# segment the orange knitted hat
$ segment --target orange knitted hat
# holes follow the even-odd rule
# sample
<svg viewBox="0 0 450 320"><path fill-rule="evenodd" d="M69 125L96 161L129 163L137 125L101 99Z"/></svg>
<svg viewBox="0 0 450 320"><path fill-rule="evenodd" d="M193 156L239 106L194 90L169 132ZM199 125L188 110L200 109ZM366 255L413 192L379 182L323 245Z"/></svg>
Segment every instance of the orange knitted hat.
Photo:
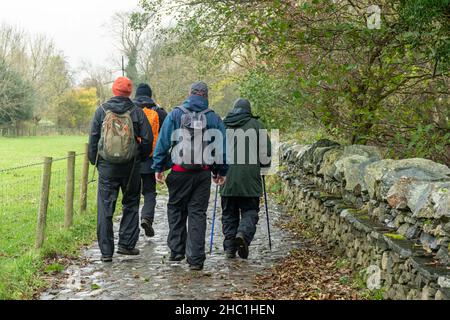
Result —
<svg viewBox="0 0 450 320"><path fill-rule="evenodd" d="M112 89L114 96L119 96L130 97L132 93L133 87L131 80L126 77L120 77L115 80Z"/></svg>

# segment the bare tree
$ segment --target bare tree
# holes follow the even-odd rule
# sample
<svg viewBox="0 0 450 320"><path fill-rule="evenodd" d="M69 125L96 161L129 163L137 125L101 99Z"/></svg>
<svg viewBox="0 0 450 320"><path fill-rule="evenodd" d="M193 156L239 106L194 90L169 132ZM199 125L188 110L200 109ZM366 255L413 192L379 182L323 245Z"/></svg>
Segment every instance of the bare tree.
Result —
<svg viewBox="0 0 450 320"><path fill-rule="evenodd" d="M55 48L54 42L43 35L32 36L29 46L29 63L28 74L31 81L36 82L40 82L41 78L44 73L46 68L50 65L51 61L51 57L55 56L57 52Z"/></svg>
<svg viewBox="0 0 450 320"><path fill-rule="evenodd" d="M133 21L137 21L134 16L138 13L132 12L118 12L112 17L110 27L116 40L118 41L118 49L127 59L127 65L125 69L127 76L135 83L139 81L138 69L137 68L139 53L142 48L142 40L146 33L146 30L149 24L149 19L141 16L137 25L132 25Z"/></svg>
<svg viewBox="0 0 450 320"><path fill-rule="evenodd" d="M5 24L0 24L0 57L4 62L14 66L15 70L26 76L26 68L28 60L27 55L27 35L23 31L9 25Z"/></svg>
<svg viewBox="0 0 450 320"><path fill-rule="evenodd" d="M34 113L33 118L37 122L44 118L52 118L52 110L58 107L62 96L72 85L71 78L65 58L57 49L53 41L45 36L41 35L30 35L17 28L4 24L0 26L0 59L6 65L8 69L19 74L21 79L30 85L33 93Z"/></svg>

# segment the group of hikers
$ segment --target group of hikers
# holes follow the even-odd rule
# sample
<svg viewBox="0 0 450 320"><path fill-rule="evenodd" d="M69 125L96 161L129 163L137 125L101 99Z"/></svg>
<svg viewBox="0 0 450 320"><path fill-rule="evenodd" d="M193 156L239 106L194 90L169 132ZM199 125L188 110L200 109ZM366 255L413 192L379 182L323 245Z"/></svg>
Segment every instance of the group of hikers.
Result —
<svg viewBox="0 0 450 320"><path fill-rule="evenodd" d="M113 225L113 217L119 194L121 190L123 214L121 219L117 254L137 256L141 252L136 248L141 226L146 236L151 238L155 235L154 224L157 193L157 183L166 183L169 194L167 213L169 226L168 243L171 252L169 261L182 261L186 258L190 269L196 271L202 270L206 259L205 246L207 223L207 213L210 200L212 181L220 187L225 256L230 259L236 258L237 253L243 260L249 257L249 247L254 238L259 218L260 202L263 192L261 168L270 166L270 162L262 162L256 154L256 161L249 161L254 155L252 150L259 150L260 136L256 139L245 139L244 150L229 132L233 132L264 131L264 125L253 115L250 101L239 98L224 121L209 106L209 92L207 84L200 81L192 85L187 100L168 114L153 100L152 90L148 84L142 84L137 87L134 100L129 99L134 91L132 81L125 77L119 77L112 86L114 97L97 108L92 122L89 143L89 161L98 168L98 216L97 235L103 263L112 262L115 249ZM227 154L231 149L240 149L231 158ZM270 139L266 136L267 145L266 152L270 156ZM141 192L145 200L140 216ZM234 161L243 154L244 162ZM209 157L205 156L207 150L213 150ZM166 179L164 173L171 170Z"/></svg>

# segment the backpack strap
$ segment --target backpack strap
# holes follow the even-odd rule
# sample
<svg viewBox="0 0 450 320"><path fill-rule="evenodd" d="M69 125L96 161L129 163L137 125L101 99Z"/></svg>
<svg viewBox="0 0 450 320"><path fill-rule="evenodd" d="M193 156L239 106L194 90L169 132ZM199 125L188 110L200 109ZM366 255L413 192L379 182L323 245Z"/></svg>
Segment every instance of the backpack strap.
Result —
<svg viewBox="0 0 450 320"><path fill-rule="evenodd" d="M188 109L183 106L178 106L177 108L181 110L183 113L187 114L191 113Z"/></svg>
<svg viewBox="0 0 450 320"><path fill-rule="evenodd" d="M205 114L209 113L214 111L209 108L207 108L207 109L201 112L200 114L207 115Z"/></svg>
<svg viewBox="0 0 450 320"><path fill-rule="evenodd" d="M127 113L131 114L131 113L137 109L137 106L134 105L131 109L125 112L124 114ZM106 110L104 104L100 105L100 107L104 112L106 114L108 110Z"/></svg>
<svg viewBox="0 0 450 320"><path fill-rule="evenodd" d="M194 112L189 110L183 106L177 106L179 107L175 107L179 109L184 112L182 113L188 114ZM208 113L213 112L213 110L209 108L206 109L198 113L199 114L206 115Z"/></svg>

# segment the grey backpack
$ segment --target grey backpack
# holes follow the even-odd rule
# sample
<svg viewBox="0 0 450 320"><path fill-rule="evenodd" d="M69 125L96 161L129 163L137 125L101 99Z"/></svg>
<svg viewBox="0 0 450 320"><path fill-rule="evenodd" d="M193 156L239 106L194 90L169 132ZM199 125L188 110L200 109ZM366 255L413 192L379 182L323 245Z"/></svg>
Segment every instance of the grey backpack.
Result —
<svg viewBox="0 0 450 320"><path fill-rule="evenodd" d="M205 162L203 155L205 149L208 145L208 141L204 141L204 136L207 129L207 121L206 114L213 111L210 108L200 112L191 111L182 106L178 107L183 113L180 125L182 139L177 146L177 149L182 151L180 152L181 159L181 163L177 163L185 169L192 171L201 170L209 164Z"/></svg>

